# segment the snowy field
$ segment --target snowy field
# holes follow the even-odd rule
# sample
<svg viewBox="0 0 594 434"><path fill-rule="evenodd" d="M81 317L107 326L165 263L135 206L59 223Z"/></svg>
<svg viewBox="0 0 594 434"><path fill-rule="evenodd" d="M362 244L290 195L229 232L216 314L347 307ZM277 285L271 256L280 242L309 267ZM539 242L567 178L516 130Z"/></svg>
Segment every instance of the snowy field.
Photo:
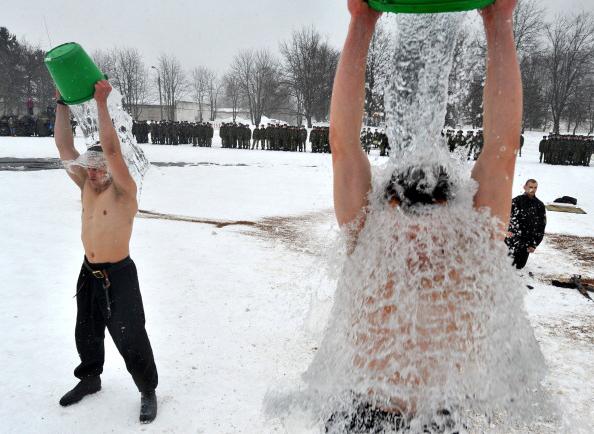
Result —
<svg viewBox="0 0 594 434"><path fill-rule="evenodd" d="M149 161L182 165L153 165L145 180L139 208L147 211L194 218L204 223L137 217L130 252L138 267L149 332L160 377L158 418L150 425L138 425L139 395L110 337L106 339L106 360L102 391L67 409L58 405L59 398L77 382L71 373L79 361L74 344L75 285L83 254L80 238L80 193L62 170L0 171L2 245L0 260L3 300L0 306L0 387L2 394L0 425L1 433L265 433L288 432L278 421L264 419L261 400L268 389L297 377L309 365L332 301L333 284L324 277L324 255L336 232L332 210L331 155L220 149L217 140L214 148L203 148L144 145ZM513 194L520 194L527 177L539 180L538 197L546 203L564 195L575 196L587 215L548 212L547 237L525 268L525 280L534 290L526 292L525 303L549 367L548 389L558 398L572 433L594 433L594 305L576 291L549 286L550 278L580 274L594 279L594 204L594 168L539 165L538 146L542 133L529 133L517 168ZM56 158L53 138L0 138L0 158ZM372 155L373 164L381 164L385 159ZM307 432L320 432L317 426Z"/></svg>

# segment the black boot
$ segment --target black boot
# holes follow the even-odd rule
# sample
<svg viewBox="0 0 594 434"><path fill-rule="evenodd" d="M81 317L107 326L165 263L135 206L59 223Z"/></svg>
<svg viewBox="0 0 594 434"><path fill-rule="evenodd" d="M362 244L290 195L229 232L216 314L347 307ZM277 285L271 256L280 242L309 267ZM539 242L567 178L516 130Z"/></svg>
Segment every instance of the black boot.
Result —
<svg viewBox="0 0 594 434"><path fill-rule="evenodd" d="M87 395L93 394L101 390L101 380L99 376L94 377L90 377L84 378L71 390L64 395L59 401L60 405L64 406L68 406L78 402Z"/></svg>
<svg viewBox="0 0 594 434"><path fill-rule="evenodd" d="M153 421L156 417L157 413L157 398L154 390L150 392L144 393L141 394L141 403L140 414L139 419L141 423L149 423Z"/></svg>

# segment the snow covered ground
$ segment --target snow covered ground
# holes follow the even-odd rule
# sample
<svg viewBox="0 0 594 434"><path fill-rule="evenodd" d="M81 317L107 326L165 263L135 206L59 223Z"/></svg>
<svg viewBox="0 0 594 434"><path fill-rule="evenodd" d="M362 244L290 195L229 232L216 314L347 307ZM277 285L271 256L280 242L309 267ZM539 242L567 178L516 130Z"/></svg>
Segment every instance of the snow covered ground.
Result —
<svg viewBox="0 0 594 434"><path fill-rule="evenodd" d="M324 277L324 251L332 241L336 229L332 213L330 155L220 149L214 148L143 146L151 162L193 164L153 166L145 179L140 207L145 210L225 223L240 220L245 223L229 226L137 217L131 250L139 270L149 332L159 371L159 416L152 425L138 425L139 396L111 340L106 338L106 360L102 391L69 408L59 407L58 398L77 382L71 373L78 361L74 344L75 284L83 253L80 241L80 194L62 170L26 171L0 171L2 246L0 255L3 301L0 305L0 375L0 431L8 433L104 433L108 432L227 433L259 434L286 431L278 422L264 419L261 400L269 388L298 376L308 366L331 301L333 284ZM577 273L594 278L593 261L547 237L526 266L536 276L525 281L536 288L525 295L526 306L550 368L549 389L558 397L573 432L594 433L594 304L573 290L558 289L548 285L545 278ZM527 177L539 180L539 196L545 203L564 195L575 196L587 215L548 212L548 233L594 238L594 168L538 165L538 133L529 133L517 168L514 191L518 195ZM57 157L52 139L0 137L0 157L36 158ZM594 250L594 239L584 238L577 242ZM383 158L372 156L373 164L381 164Z"/></svg>

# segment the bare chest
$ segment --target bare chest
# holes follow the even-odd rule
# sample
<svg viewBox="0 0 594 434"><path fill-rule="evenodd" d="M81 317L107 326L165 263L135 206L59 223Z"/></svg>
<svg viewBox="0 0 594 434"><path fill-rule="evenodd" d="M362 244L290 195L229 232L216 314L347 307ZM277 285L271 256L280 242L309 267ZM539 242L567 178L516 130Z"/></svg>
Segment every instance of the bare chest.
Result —
<svg viewBox="0 0 594 434"><path fill-rule="evenodd" d="M84 189L82 197L82 216L83 232L87 230L91 231L101 229L110 229L116 231L122 228L131 227L134 216L137 210L135 199L126 197L116 193L114 188L111 186L101 192L97 192L88 187Z"/></svg>

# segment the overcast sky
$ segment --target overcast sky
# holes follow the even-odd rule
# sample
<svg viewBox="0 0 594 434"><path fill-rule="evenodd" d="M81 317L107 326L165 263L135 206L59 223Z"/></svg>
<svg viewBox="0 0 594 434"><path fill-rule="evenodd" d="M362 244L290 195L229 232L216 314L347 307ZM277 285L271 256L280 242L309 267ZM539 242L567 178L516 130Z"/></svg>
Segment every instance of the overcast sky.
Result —
<svg viewBox="0 0 594 434"><path fill-rule="evenodd" d="M185 68L189 69L204 64L220 73L225 71L235 53L240 49L266 47L278 52L278 42L290 38L292 31L306 25L313 25L328 38L329 42L338 48L342 45L349 18L345 0L228 0L224 1L186 0L157 1L153 0L100 0L96 1L66 0L29 0L23 3L16 1L4 2L0 10L0 26L6 27L21 40L38 45L47 50L50 46L44 23L45 19L52 46L71 41L78 42L89 52L99 49L128 46L139 48L148 66L153 65L160 54L166 52L177 56ZM539 0L548 10L550 16L560 13L588 10L594 13L594 0Z"/></svg>

